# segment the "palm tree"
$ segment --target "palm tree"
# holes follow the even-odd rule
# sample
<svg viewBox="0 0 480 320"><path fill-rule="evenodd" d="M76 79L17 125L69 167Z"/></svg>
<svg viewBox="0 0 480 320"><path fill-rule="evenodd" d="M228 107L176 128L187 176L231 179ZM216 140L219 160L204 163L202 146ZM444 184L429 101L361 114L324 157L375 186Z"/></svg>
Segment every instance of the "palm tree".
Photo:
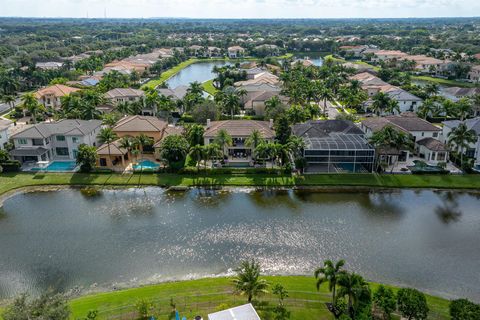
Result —
<svg viewBox="0 0 480 320"><path fill-rule="evenodd" d="M440 89L438 84L434 83L429 83L425 85L424 90L424 91L428 96L429 97L437 95Z"/></svg>
<svg viewBox="0 0 480 320"><path fill-rule="evenodd" d="M291 136L288 140L287 144L291 153L292 158L296 159L304 157L303 156L303 149L304 151L306 145L304 140L300 137L296 136Z"/></svg>
<svg viewBox="0 0 480 320"><path fill-rule="evenodd" d="M475 131L468 128L465 123L460 123L458 127L454 128L451 132L448 133L448 144L458 152L456 153L460 153L460 159L461 165L463 168L463 159L464 151L468 148L470 144L477 142L477 137Z"/></svg>
<svg viewBox="0 0 480 320"><path fill-rule="evenodd" d="M111 160L111 150L110 146L118 137L116 133L110 128L104 128L100 130L100 132L98 138L100 142L100 143L105 144L106 142L107 146L109 155L110 162Z"/></svg>
<svg viewBox="0 0 480 320"><path fill-rule="evenodd" d="M357 308L360 297L365 294L370 294L368 285L364 279L360 275L353 273L343 272L338 278L337 283L339 287L338 295L343 297L344 296L348 296L348 308L351 319L355 319L355 312Z"/></svg>
<svg viewBox="0 0 480 320"><path fill-rule="evenodd" d="M212 167L215 160L222 156L222 153L218 144L214 143L211 143L206 146L205 147L205 156L207 160L211 160L212 162Z"/></svg>
<svg viewBox="0 0 480 320"><path fill-rule="evenodd" d="M143 156L144 148L153 144L153 139L149 137L142 133L143 134L141 134L135 138L135 143L139 146L140 154L142 157L143 159Z"/></svg>
<svg viewBox="0 0 480 320"><path fill-rule="evenodd" d="M10 111L12 111L14 107L16 101L16 97L13 95L4 95L3 98L4 103L10 106Z"/></svg>
<svg viewBox="0 0 480 320"><path fill-rule="evenodd" d="M192 94L195 95L202 95L203 93L203 87L201 83L197 81L190 83L189 87L187 90L187 92Z"/></svg>
<svg viewBox="0 0 480 320"><path fill-rule="evenodd" d="M104 114L102 117L102 123L107 126L111 128L113 128L119 119L119 115L115 113L107 113L109 114Z"/></svg>
<svg viewBox="0 0 480 320"><path fill-rule="evenodd" d="M272 157L272 152L271 143L262 142L255 148L254 152L257 158L257 159L261 159L266 161Z"/></svg>
<svg viewBox="0 0 480 320"><path fill-rule="evenodd" d="M227 146L231 146L233 142L232 138L225 129L220 129L222 130L219 130L215 138L214 139L214 143L216 143L221 149L222 154L225 155L225 149Z"/></svg>
<svg viewBox="0 0 480 320"><path fill-rule="evenodd" d="M190 151L189 153L190 157L196 160L197 171L199 168L201 160L205 157L205 150L204 146L198 144L191 147L190 146Z"/></svg>
<svg viewBox="0 0 480 320"><path fill-rule="evenodd" d="M398 101L394 99L390 99L389 103L386 106L384 110L386 112L390 114L395 114L395 110L398 113L400 113L400 109Z"/></svg>
<svg viewBox="0 0 480 320"><path fill-rule="evenodd" d="M124 116L133 114L132 109L132 104L126 101L125 102L121 102L117 104L116 109L116 111L123 115Z"/></svg>
<svg viewBox="0 0 480 320"><path fill-rule="evenodd" d="M314 275L317 280L316 286L318 291L324 282L328 282L329 289L332 293L332 306L334 307L336 303L336 287L339 276L345 272L342 268L345 264L345 260L339 260L336 264L329 260L324 261L324 266L319 268L315 270Z"/></svg>
<svg viewBox="0 0 480 320"><path fill-rule="evenodd" d="M371 136L369 141L377 150L377 154L379 157L380 153L377 149L393 149L398 151L412 148L413 141L411 137L403 132L399 131L391 126L386 126L381 130L376 132ZM394 163L392 166L392 173L394 168ZM398 160L398 156L396 159Z"/></svg>
<svg viewBox="0 0 480 320"><path fill-rule="evenodd" d="M238 110L240 106L240 97L234 92L229 92L231 93L226 93L223 97L222 102L222 106L225 112L231 114L231 118L233 119L235 114Z"/></svg>
<svg viewBox="0 0 480 320"><path fill-rule="evenodd" d="M81 114L81 118L85 120L89 120L96 119L100 118L101 112L97 109L95 105L87 102L84 102L82 105L80 112Z"/></svg>
<svg viewBox="0 0 480 320"><path fill-rule="evenodd" d="M373 102L371 106L372 111L379 116L388 108L391 102L391 97L386 94L382 92L378 92L373 98Z"/></svg>
<svg viewBox="0 0 480 320"><path fill-rule="evenodd" d="M256 130L253 130L249 137L246 139L245 144L248 147L252 148L252 150L255 150L259 144L263 142L263 138L261 132L255 129Z"/></svg>
<svg viewBox="0 0 480 320"><path fill-rule="evenodd" d="M461 98L456 104L456 113L457 115L460 119L460 121L464 121L472 112L472 104L469 98Z"/></svg>
<svg viewBox="0 0 480 320"><path fill-rule="evenodd" d="M240 267L235 270L237 274L233 281L235 288L239 293L248 297L249 304L255 296L265 293L267 293L268 284L265 279L260 279L260 264L254 260L249 261L243 261L240 265Z"/></svg>
<svg viewBox="0 0 480 320"><path fill-rule="evenodd" d="M421 106L419 106L417 113L417 115L424 119L427 119L428 116L434 114L436 109L436 104L434 100L430 98L429 98L425 100L424 101Z"/></svg>
<svg viewBox="0 0 480 320"><path fill-rule="evenodd" d="M44 108L38 101L33 93L25 93L21 98L22 104L22 108L30 113L33 123L37 123L37 120L36 120L38 112L44 110Z"/></svg>
<svg viewBox="0 0 480 320"><path fill-rule="evenodd" d="M270 114L270 113L278 108L283 104L278 96L274 96L266 101L265 102L265 112L266 114Z"/></svg>
<svg viewBox="0 0 480 320"><path fill-rule="evenodd" d="M124 137L122 137L119 142L119 147L124 149L127 150L128 154L130 154L132 150L135 146L135 144L132 138L133 137L126 136Z"/></svg>
<svg viewBox="0 0 480 320"><path fill-rule="evenodd" d="M324 103L323 110L324 117L328 116L327 115L327 101L331 100L334 98L334 94L332 90L327 87L323 85L319 90L318 95L321 100L323 100Z"/></svg>

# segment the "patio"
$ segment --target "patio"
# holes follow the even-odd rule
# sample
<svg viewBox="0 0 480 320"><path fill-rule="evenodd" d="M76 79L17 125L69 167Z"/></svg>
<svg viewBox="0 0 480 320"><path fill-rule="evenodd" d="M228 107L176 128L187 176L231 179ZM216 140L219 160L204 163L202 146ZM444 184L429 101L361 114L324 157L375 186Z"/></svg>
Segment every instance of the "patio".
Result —
<svg viewBox="0 0 480 320"><path fill-rule="evenodd" d="M424 158L421 158L417 156L410 155L406 160L407 161L400 162L396 162L393 166L391 165L387 167L385 171L387 172L398 173L411 173L411 171L407 168L410 166L415 166L414 161L422 161L426 162ZM449 162L448 161L445 169L450 171L450 173L455 174L461 174L462 172L461 170L456 167L453 163ZM392 170L393 167L393 172Z"/></svg>

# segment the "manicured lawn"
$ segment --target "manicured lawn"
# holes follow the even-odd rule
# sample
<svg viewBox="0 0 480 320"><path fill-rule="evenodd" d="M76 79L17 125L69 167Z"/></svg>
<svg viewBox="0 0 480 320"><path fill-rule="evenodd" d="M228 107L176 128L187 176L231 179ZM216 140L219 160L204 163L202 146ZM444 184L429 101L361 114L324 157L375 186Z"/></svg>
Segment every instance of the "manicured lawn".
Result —
<svg viewBox="0 0 480 320"><path fill-rule="evenodd" d="M213 86L213 79L207 81L202 84L204 91L205 91L210 94L210 95L215 96L215 95L218 90Z"/></svg>
<svg viewBox="0 0 480 320"><path fill-rule="evenodd" d="M165 283L126 290L91 295L72 300L70 304L73 312L72 319L85 316L89 310L98 310L101 318L112 317L119 318L123 315L134 313L134 303L140 299L150 299L160 310L161 318L166 317L170 311L170 299L172 298L181 314L189 319L199 314L205 319L208 313L216 311L221 304L225 304L229 307L246 303L246 297L233 294L233 287L229 278L208 278L197 280ZM289 292L289 297L286 301L287 307L292 313L291 319L305 320L314 319L333 319L325 307L324 303L329 301L331 296L326 285L321 287L320 292L316 290L314 277L302 276L271 276L265 277L269 283L281 283ZM440 298L428 296L428 302L431 310L430 319L448 319L448 301ZM268 294L259 298L260 301L268 301L271 306L277 302L274 296ZM376 288L378 284L372 284L372 289Z"/></svg>
<svg viewBox="0 0 480 320"><path fill-rule="evenodd" d="M480 189L480 175L392 175L362 174L326 174L295 176L285 175L261 174L210 174L206 176L202 174L196 175L162 174L135 174L131 175L109 174L54 173L9 173L0 175L0 195L11 190L27 186L52 185L88 185L111 186L235 186L297 187L306 186L317 187L374 187L397 188L433 188L456 189Z"/></svg>
<svg viewBox="0 0 480 320"><path fill-rule="evenodd" d="M463 87L470 88L478 86L472 83L458 81L445 79L438 78L427 76L412 76L412 79L415 80L431 82L441 85L448 86L452 86Z"/></svg>
<svg viewBox="0 0 480 320"><path fill-rule="evenodd" d="M337 62L344 63L348 62L369 67L376 71L380 70L380 68L376 66L371 65L363 61L355 60L347 60L335 57L332 55L328 55L323 59L328 59L326 58L332 59L332 60Z"/></svg>

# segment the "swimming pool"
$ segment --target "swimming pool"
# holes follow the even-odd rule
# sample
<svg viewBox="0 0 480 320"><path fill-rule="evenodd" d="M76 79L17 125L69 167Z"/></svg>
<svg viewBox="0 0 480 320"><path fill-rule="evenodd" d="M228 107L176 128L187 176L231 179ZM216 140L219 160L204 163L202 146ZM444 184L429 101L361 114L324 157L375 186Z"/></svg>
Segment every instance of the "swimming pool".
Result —
<svg viewBox="0 0 480 320"><path fill-rule="evenodd" d="M155 170L159 168L160 166L161 165L157 163L150 160L142 160L137 163L139 164L133 165L133 169L136 170L145 170L143 169L151 170Z"/></svg>
<svg viewBox="0 0 480 320"><path fill-rule="evenodd" d="M38 171L57 172L70 172L75 171L75 170L77 166L76 161L52 161L48 166L44 168L36 167L31 169L31 171Z"/></svg>

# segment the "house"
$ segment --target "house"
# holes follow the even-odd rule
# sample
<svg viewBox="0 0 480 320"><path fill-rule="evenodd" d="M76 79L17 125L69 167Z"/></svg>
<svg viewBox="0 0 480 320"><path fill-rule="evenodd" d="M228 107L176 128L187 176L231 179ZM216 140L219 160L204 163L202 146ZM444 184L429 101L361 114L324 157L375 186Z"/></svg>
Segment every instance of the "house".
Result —
<svg viewBox="0 0 480 320"><path fill-rule="evenodd" d="M236 58L243 57L245 53L245 49L239 46L232 46L227 49L228 57L231 58Z"/></svg>
<svg viewBox="0 0 480 320"><path fill-rule="evenodd" d="M122 61L114 61L105 65L105 67L103 71L105 73L112 70L125 70L125 72L129 74L135 71L141 74L146 71L151 66L149 63L141 62L130 61L124 60L120 60Z"/></svg>
<svg viewBox="0 0 480 320"><path fill-rule="evenodd" d="M260 54L268 56L275 56L279 55L280 51L278 46L273 44L261 44L263 45L256 46L254 49L257 54Z"/></svg>
<svg viewBox="0 0 480 320"><path fill-rule="evenodd" d="M8 134L9 129L13 122L6 120L0 118L0 150L5 149L5 145L9 142L9 132Z"/></svg>
<svg viewBox="0 0 480 320"><path fill-rule="evenodd" d="M313 120L300 124L294 125L292 131L294 135L303 139L305 143L304 156L306 164L305 173L324 172L332 172L336 173L351 172L372 172L374 167L375 157L375 150L365 139L363 131L352 122L343 120Z"/></svg>
<svg viewBox="0 0 480 320"><path fill-rule="evenodd" d="M192 45L187 48L193 53L193 56L204 55L205 53L204 47L199 45Z"/></svg>
<svg viewBox="0 0 480 320"><path fill-rule="evenodd" d="M433 74L439 74L448 71L449 66L451 65L451 61L447 60L442 60L431 57L424 55L407 55L398 59L399 61L406 60L415 62L415 70L422 73Z"/></svg>
<svg viewBox="0 0 480 320"><path fill-rule="evenodd" d="M104 97L111 103L116 106L120 103L129 102L129 103L133 102L142 101L145 97L145 92L141 90L137 89L129 88L115 88L105 93Z"/></svg>
<svg viewBox="0 0 480 320"><path fill-rule="evenodd" d="M233 84L237 87L252 85L269 84L275 86L279 85L280 81L279 77L267 71L265 71L265 72L254 75L252 79L248 79L243 81L239 81Z"/></svg>
<svg viewBox="0 0 480 320"><path fill-rule="evenodd" d="M246 140L255 130L259 131L263 139L267 141L273 142L275 135L273 127L273 120L269 121L241 120L235 120L213 121L207 120L207 123L204 134L204 144L207 145L214 142L216 136L221 130L225 130L232 138L233 142L232 146L225 146L224 155L228 156L228 162L232 164L249 164L252 160L252 147L245 145Z"/></svg>
<svg viewBox="0 0 480 320"><path fill-rule="evenodd" d="M357 58L361 58L362 57L362 53L369 47L365 45L353 45L351 46L340 46L339 49L340 52L345 52L345 57Z"/></svg>
<svg viewBox="0 0 480 320"><path fill-rule="evenodd" d="M14 148L10 153L14 158L22 163L29 162L60 160L75 160L77 155L79 144L85 144L91 146L97 146L97 136L99 133L103 122L99 120L74 120L68 119L55 122L35 124L13 135L11 138L14 144Z"/></svg>
<svg viewBox="0 0 480 320"><path fill-rule="evenodd" d="M43 70L57 70L63 67L64 63L62 62L38 62L35 64L35 68Z"/></svg>
<svg viewBox="0 0 480 320"><path fill-rule="evenodd" d="M360 82L362 87L367 93L370 99L367 101L365 106L368 108L373 102L373 98L377 93L382 92L386 94L398 102L400 113L407 112L412 112L417 111L419 106L421 106L423 100L420 98L398 87L389 84L372 74L367 72L363 72L350 77L351 80L356 80Z"/></svg>
<svg viewBox="0 0 480 320"><path fill-rule="evenodd" d="M474 65L476 66L472 66L471 70L468 72L467 76L467 80L470 82L475 83L479 83L480 81L480 65Z"/></svg>
<svg viewBox="0 0 480 320"><path fill-rule="evenodd" d="M360 128L365 132L365 137L370 138L376 132L381 130L387 126L390 126L406 134L411 135L415 144L415 152L420 158L425 160L428 164L436 165L440 162L448 162L448 148L441 140L441 135L442 129L419 117L412 113L402 113L404 114L381 117L377 117L367 118L361 122ZM401 162L406 162L410 157L410 151L406 150L399 150L398 155L391 155L390 160L386 163Z"/></svg>
<svg viewBox="0 0 480 320"><path fill-rule="evenodd" d="M480 94L480 87L469 88L455 87L448 87L444 88L440 91L440 95L455 102L456 102L463 98L472 98ZM475 117L480 116L480 104L474 104L472 110L472 116Z"/></svg>
<svg viewBox="0 0 480 320"><path fill-rule="evenodd" d="M36 97L40 104L44 105L47 108L59 109L61 106L61 98L75 92L79 91L80 89L67 86L60 84L56 84L39 90L35 93L35 97Z"/></svg>
<svg viewBox="0 0 480 320"><path fill-rule="evenodd" d="M242 97L242 103L245 110L249 110L256 115L261 116L265 115L265 102L275 96L279 97L283 103L288 104L289 98L280 94L281 90L279 87L273 85L267 84L255 84L251 85L247 85L239 87L238 89L243 89L248 93Z"/></svg>
<svg viewBox="0 0 480 320"><path fill-rule="evenodd" d="M150 138L152 142L152 145L144 147L143 152L153 153L155 144L163 139L168 123L155 117L135 115L136 116L127 116L119 120L112 130L115 132L119 139L116 141L110 144L110 150L107 144L100 146L97 151L98 157L98 165L101 167L107 167L113 169L118 168L123 170L127 166L128 156L128 151L121 148L119 142L122 137L137 137L143 134Z"/></svg>
<svg viewBox="0 0 480 320"><path fill-rule="evenodd" d="M254 307L250 303L244 305L209 314L208 316L208 320L261 320L257 313Z"/></svg>
<svg viewBox="0 0 480 320"><path fill-rule="evenodd" d="M480 117L476 117L478 118L468 119L464 121L465 124L469 130L473 130L477 136L477 142L470 144L465 152L466 156L474 159L474 167L479 168L480 166ZM450 132L461 124L462 122L458 120L452 120L443 122L442 135L443 141L446 145L448 142L448 136Z"/></svg>
<svg viewBox="0 0 480 320"><path fill-rule="evenodd" d="M296 60L291 63L291 66L302 65L300 66L306 67L310 67L315 65L312 61L307 58L304 59Z"/></svg>
<svg viewBox="0 0 480 320"><path fill-rule="evenodd" d="M372 61L377 62L391 60L397 59L398 60L407 56L409 55L401 51L395 50L379 50L374 52L374 56L372 57Z"/></svg>
<svg viewBox="0 0 480 320"><path fill-rule="evenodd" d="M173 89L167 88L157 88L158 93L166 97L169 97L175 101L180 100L182 100L186 95L188 90L188 86L183 85L177 87Z"/></svg>

